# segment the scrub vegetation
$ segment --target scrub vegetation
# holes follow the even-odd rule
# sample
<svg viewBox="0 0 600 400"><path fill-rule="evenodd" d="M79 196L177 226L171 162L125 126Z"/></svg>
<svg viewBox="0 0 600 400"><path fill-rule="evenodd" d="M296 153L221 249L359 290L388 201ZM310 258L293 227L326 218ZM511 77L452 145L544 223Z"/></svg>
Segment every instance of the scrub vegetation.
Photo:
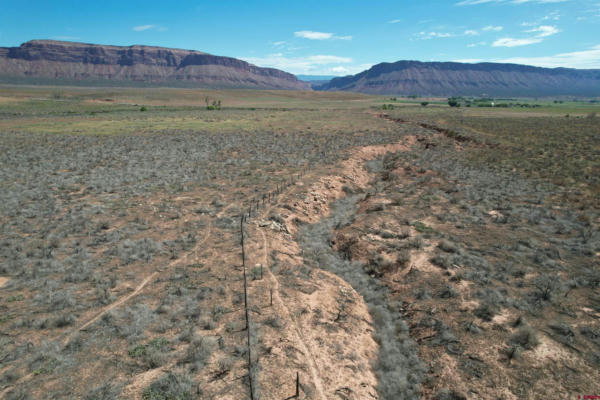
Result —
<svg viewBox="0 0 600 400"><path fill-rule="evenodd" d="M255 398L284 398L294 395L298 373L301 398L359 398L359 389L383 399L442 398L543 398L595 392L600 360L600 274L598 117L563 103L534 108L448 107L442 99L416 99L381 109L386 99L353 94L270 91L210 91L179 89L4 88L0 103L0 398L141 399L250 398L250 376ZM240 218L253 206L252 216L245 225L248 298L245 304L240 242ZM345 162L366 146L390 149L348 168ZM348 344L359 334L369 334L376 352ZM341 370L352 378L347 385L332 385ZM219 99L218 109L207 109L206 99ZM371 374L377 382L353 380ZM331 183L332 176L345 182L341 188ZM569 118L555 110L568 107ZM245 307L252 323L246 327Z"/></svg>

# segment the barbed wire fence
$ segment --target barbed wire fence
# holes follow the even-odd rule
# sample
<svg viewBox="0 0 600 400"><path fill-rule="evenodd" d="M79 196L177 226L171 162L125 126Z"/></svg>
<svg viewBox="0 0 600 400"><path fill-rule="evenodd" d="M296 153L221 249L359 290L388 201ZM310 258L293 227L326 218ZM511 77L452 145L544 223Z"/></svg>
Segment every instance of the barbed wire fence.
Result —
<svg viewBox="0 0 600 400"><path fill-rule="evenodd" d="M277 201L278 196L282 193L284 189L293 185L305 175L308 171L308 167L304 167L301 171L288 179L284 179L282 183L277 183L275 191L269 191L258 197L254 197L247 202L248 206L247 211L244 211L240 217L240 236L241 256L243 276L244 308L245 325L247 345L247 364L250 400L259 400L258 381L257 375L259 359L257 353L255 362L252 358L251 319L249 314L248 275L246 261L245 239L249 235L245 234L244 226L253 216L258 217L262 199L262 208L265 209L267 205ZM295 379L295 394L287 399L299 398L299 374L297 371ZM272 307L272 288L270 288L270 304ZM261 263L261 281L263 267Z"/></svg>

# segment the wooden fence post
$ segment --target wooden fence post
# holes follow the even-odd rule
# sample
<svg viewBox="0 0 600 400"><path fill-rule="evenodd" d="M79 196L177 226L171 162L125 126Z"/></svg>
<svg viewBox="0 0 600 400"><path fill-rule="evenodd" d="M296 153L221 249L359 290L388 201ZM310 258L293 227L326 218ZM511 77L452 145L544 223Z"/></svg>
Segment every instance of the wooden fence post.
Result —
<svg viewBox="0 0 600 400"><path fill-rule="evenodd" d="M245 260L244 233L243 228L244 216L241 217L240 224L241 243L242 251L242 261L243 273L244 293L245 317L247 335L248 353L248 374L250 389L250 396L251 400L254 400L254 395L252 375L251 350L250 328L249 323L249 318L247 296L247 278Z"/></svg>

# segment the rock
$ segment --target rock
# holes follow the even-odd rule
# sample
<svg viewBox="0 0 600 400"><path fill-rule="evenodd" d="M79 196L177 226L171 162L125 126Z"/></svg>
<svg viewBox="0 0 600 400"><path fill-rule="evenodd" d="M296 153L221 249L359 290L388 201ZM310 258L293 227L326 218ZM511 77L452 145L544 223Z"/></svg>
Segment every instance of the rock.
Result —
<svg viewBox="0 0 600 400"><path fill-rule="evenodd" d="M600 70L567 69L569 68L553 69L514 64L490 63L471 64L451 62L433 62L400 61L393 63L381 63L355 75L335 78L318 87L313 87L317 90L362 92L372 94L415 93L439 96L471 95L478 96L484 93L490 96L522 96L581 95L596 96L600 91Z"/></svg>
<svg viewBox="0 0 600 400"><path fill-rule="evenodd" d="M182 82L187 82L189 86L273 89L290 89L309 90L309 84L298 80L294 75L272 68L262 68L234 58L218 56L196 51L137 45L129 46L113 46L46 40L35 40L24 43L20 47L0 48L0 74L4 77L50 78L54 79L77 80L137 81L162 83L177 82L180 87Z"/></svg>

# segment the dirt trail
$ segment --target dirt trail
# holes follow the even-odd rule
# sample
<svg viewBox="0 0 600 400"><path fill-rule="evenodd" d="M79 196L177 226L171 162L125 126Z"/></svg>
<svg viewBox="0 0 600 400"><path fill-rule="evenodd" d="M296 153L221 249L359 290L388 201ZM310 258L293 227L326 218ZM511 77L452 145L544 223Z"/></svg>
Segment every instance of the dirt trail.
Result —
<svg viewBox="0 0 600 400"><path fill-rule="evenodd" d="M106 307L92 318L68 334L68 335L63 341L63 345L66 346L75 334L83 330L94 323L109 311L121 305L142 292L149 282L151 281L164 271L155 271L147 277L138 285L134 291ZM188 261L191 254L193 254L196 262L198 259L198 250L208 239L212 231L212 219L208 225L203 239L196 244L193 251L170 263L165 270L166 271L178 264ZM230 205L219 212L214 218L218 218L224 214L232 206Z"/></svg>
<svg viewBox="0 0 600 400"><path fill-rule="evenodd" d="M142 399L142 394L143 390L147 387L157 378L163 373L170 371L177 364L173 362L167 365L160 367L152 369L146 371L136 375L132 378L132 382L127 385L123 390L121 396L126 399L136 399L134 400Z"/></svg>
<svg viewBox="0 0 600 400"><path fill-rule="evenodd" d="M325 395L322 382L320 378L320 373L312 353L303 339L302 332L292 314L280 296L280 285L278 280L271 270L268 265L268 241L263 229L259 229L263 242L263 265L272 284L273 292L273 298L281 311L284 319L292 324L293 328L292 332L295 337L295 343L299 346L307 361L310 374L318 395L320 399L325 400L327 399Z"/></svg>
<svg viewBox="0 0 600 400"><path fill-rule="evenodd" d="M63 341L63 345L67 345L70 341L74 335L83 330L95 322L99 319L105 314L109 311L117 307L138 294L146 285L150 281L160 273L156 271L144 279L133 292L106 307L94 317L70 333Z"/></svg>

